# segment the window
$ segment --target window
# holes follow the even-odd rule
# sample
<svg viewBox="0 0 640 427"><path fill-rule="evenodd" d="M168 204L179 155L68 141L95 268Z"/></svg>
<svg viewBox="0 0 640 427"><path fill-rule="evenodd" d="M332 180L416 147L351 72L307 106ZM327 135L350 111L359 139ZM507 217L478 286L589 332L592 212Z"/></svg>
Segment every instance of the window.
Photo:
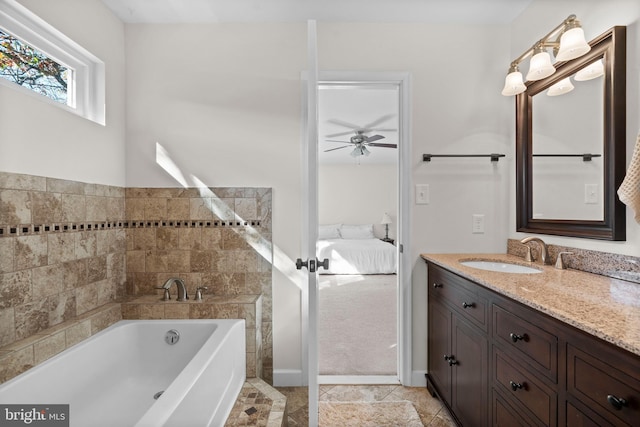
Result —
<svg viewBox="0 0 640 427"><path fill-rule="evenodd" d="M28 88L57 102L67 105L72 97L68 96L69 76L73 82L72 70L56 61L37 49L5 32L0 27L0 77L24 87Z"/></svg>
<svg viewBox="0 0 640 427"><path fill-rule="evenodd" d="M12 87L71 112L103 125L105 124L105 84L104 63L85 49L37 16L14 0L0 0L0 85Z"/></svg>

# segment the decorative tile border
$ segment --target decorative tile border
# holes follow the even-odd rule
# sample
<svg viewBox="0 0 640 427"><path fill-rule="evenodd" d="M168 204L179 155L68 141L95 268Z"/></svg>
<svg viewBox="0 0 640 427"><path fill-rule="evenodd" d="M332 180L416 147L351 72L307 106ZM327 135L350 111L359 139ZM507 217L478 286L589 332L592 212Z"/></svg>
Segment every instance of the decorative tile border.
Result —
<svg viewBox="0 0 640 427"><path fill-rule="evenodd" d="M261 227L261 220L244 220L240 221L228 220L201 220L197 221L191 220L135 221L116 221L94 222L68 223L40 224L0 225L0 238L64 232L109 230L118 229L149 228L212 228L223 227L228 228Z"/></svg>

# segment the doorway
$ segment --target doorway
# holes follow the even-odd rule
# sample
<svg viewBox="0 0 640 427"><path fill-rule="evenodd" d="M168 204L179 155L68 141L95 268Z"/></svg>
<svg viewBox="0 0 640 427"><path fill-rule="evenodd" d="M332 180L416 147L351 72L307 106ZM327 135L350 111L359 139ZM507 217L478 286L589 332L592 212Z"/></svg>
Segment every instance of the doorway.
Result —
<svg viewBox="0 0 640 427"><path fill-rule="evenodd" d="M318 85L318 220L319 224L318 257L330 259L330 270L322 270L318 280L318 345L319 383L341 384L399 383L398 362L398 251L399 185L400 87L397 82L371 81L322 81Z"/></svg>
<svg viewBox="0 0 640 427"><path fill-rule="evenodd" d="M410 149L411 145L410 128L410 74L400 72L319 72L319 85L360 85L371 86L379 85L396 88L398 97L397 134L398 141L396 185L397 211L394 223L390 225L391 233L396 232L394 242L397 252L397 275L396 279L397 311L397 371L395 376L391 375L387 381L407 385L412 385L411 356L411 303L410 260L404 255L405 249L410 247L409 225L410 221L409 208L410 192ZM305 354L302 366L309 366L309 384L316 384L325 380L317 375L317 348L314 343L317 336L317 317L309 312L307 334L309 338L309 351L315 354ZM358 383L363 384L374 382L380 383L383 378L374 376L357 376ZM311 170L314 164L318 165L317 160L311 162L308 156L317 156L318 152L313 150L304 157ZM317 186L308 187L309 200L317 200ZM314 291L312 300L309 294L309 303L317 298ZM354 379L344 378L348 382L353 383ZM307 322L307 316L303 314L303 322ZM308 108L315 110L317 105ZM373 222L381 221L376 218ZM317 122L313 127L317 129Z"/></svg>

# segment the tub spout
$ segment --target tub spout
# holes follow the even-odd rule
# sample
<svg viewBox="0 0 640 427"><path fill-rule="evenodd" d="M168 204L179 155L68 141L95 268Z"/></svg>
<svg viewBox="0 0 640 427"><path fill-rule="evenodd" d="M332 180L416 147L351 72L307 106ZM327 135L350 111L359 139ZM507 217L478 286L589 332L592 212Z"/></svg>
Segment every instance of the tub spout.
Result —
<svg viewBox="0 0 640 427"><path fill-rule="evenodd" d="M164 289L170 289L171 285L175 282L177 287L178 294L177 301L184 301L189 299L187 293L186 287L184 281L179 278L171 278L166 281L162 287Z"/></svg>

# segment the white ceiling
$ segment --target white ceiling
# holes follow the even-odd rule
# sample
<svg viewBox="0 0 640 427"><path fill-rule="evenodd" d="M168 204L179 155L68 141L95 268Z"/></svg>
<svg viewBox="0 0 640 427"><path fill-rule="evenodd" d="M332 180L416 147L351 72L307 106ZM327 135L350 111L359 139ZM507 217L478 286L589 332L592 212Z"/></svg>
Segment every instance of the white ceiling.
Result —
<svg viewBox="0 0 640 427"><path fill-rule="evenodd" d="M530 4L533 0L102 0L123 22L130 23L218 22L303 22L311 19L321 22L418 22L443 23L509 23Z"/></svg>
<svg viewBox="0 0 640 427"><path fill-rule="evenodd" d="M509 23L523 11L533 0L100 0L108 7L125 23L267 22L304 22L311 19L321 22L393 22L501 24ZM385 137L379 143L398 144L398 132L378 129L398 129L398 90L387 88L334 88L321 90L319 96L319 162L324 163L397 163L398 150L390 148L372 147L370 156L354 158L350 156L352 149L344 148L326 153L327 149L350 145L326 141L327 138L348 141L353 134L348 126L340 126L330 121L337 120L360 127L365 127L383 117L389 117L375 126L375 130L367 135L379 134ZM325 136L342 132L349 132L332 138Z"/></svg>
<svg viewBox="0 0 640 427"><path fill-rule="evenodd" d="M354 128L367 128L366 136L381 135L385 138L374 142L379 143L398 144L399 106L399 95L397 86L320 86L318 97L318 129L319 163L368 164L398 163L398 149L383 147L367 147L371 155L354 157L349 154L353 151L354 144L336 142L332 141L349 141L350 137L356 134ZM324 150L331 150L340 147L346 147L327 152Z"/></svg>

